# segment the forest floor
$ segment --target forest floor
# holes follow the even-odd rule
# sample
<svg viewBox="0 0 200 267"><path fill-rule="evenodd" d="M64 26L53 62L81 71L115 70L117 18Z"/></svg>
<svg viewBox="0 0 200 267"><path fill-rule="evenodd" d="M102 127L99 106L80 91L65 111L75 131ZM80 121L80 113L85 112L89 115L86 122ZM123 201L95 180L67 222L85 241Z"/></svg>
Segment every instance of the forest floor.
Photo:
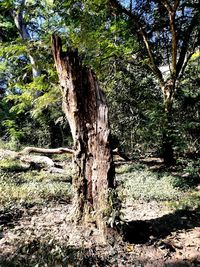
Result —
<svg viewBox="0 0 200 267"><path fill-rule="evenodd" d="M70 219L71 207L71 187L69 178L72 174L70 164L66 162L66 174L53 174L44 170L32 171L24 171L15 163L10 163L3 161L0 164L1 169L0 188L1 193L0 200L0 267L15 266L51 266L135 266L156 266L200 266L200 193L198 173L195 174L193 168L189 173L187 168L183 166L168 170L163 169L161 163L144 162L121 165L117 167L117 181L119 185L119 196L122 201L122 215L124 223L119 233L114 233L110 227L110 237L106 245L97 243L98 233L92 223L87 229L75 225Z"/></svg>

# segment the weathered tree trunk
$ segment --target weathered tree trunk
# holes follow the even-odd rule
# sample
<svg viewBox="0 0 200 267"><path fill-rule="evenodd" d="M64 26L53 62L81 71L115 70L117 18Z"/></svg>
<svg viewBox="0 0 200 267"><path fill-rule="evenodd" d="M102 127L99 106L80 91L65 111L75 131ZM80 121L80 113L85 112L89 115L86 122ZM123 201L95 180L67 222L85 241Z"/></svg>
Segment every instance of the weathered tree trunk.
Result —
<svg viewBox="0 0 200 267"><path fill-rule="evenodd" d="M166 166L170 166L174 164L175 162L173 146L173 142L172 133L173 132L172 125L172 108L173 104L174 88L174 82L173 80L169 80L169 81L165 83L165 86L162 91L163 91L164 99L164 113L165 115L163 125L163 135L162 154L163 158Z"/></svg>
<svg viewBox="0 0 200 267"><path fill-rule="evenodd" d="M62 51L61 39L54 35L52 39L53 47L53 53L61 87L63 99L63 110L69 122L74 143L75 154L74 158L78 176L74 177L73 183L75 194L74 201L77 221L85 221L92 219L96 224L102 235L105 235L106 227L105 216L108 209L108 203L107 199L108 193L108 188L113 188L114 184L114 169L113 160L110 147L110 133L108 121L108 110L105 99L105 95L99 86L92 70L83 66L77 52L69 49L66 53Z"/></svg>

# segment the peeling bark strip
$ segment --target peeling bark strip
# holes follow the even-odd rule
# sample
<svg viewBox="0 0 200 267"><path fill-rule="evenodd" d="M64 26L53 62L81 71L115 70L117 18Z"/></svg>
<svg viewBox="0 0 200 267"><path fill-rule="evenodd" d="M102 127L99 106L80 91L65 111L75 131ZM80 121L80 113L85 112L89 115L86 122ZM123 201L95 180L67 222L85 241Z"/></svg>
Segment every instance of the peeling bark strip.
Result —
<svg viewBox="0 0 200 267"><path fill-rule="evenodd" d="M105 229L105 223L103 219L105 213L108 208L107 198L108 188L113 187L114 179L114 172L113 161L109 141L110 133L108 121L108 110L103 92L100 88L94 74L91 69L82 65L77 51L69 49L63 53L61 39L57 36L52 37L53 54L59 78L63 100L63 110L69 122L74 143L75 156L75 162L79 173L73 182L76 194L76 202L79 219L84 218L89 214L95 214L95 220L99 229Z"/></svg>

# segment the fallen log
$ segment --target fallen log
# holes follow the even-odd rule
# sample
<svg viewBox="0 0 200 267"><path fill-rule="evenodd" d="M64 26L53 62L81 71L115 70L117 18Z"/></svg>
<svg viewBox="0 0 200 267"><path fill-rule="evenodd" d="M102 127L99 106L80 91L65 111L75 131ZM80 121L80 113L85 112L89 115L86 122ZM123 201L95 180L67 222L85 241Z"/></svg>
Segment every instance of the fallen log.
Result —
<svg viewBox="0 0 200 267"><path fill-rule="evenodd" d="M74 150L69 148L63 147L52 149L45 148L31 147L25 147L24 149L19 152L17 152L9 150L0 150L0 160L5 159L17 159L21 161L23 163L29 164L30 168L42 169L43 168L50 168L55 167L54 161L48 157L47 156L33 155L29 155L32 153L51 154L49 155L58 154L69 154L73 155L75 152ZM130 161L130 159L122 152L117 148L113 150L112 149L112 154L118 156L122 159L126 161ZM56 170L58 169L52 169L54 173L55 172L62 172L62 169Z"/></svg>
<svg viewBox="0 0 200 267"><path fill-rule="evenodd" d="M10 150L6 150L0 149L0 159L3 158L10 157L15 158L19 158L24 155L27 155L31 153L51 154L69 154L73 155L75 152L74 150L69 148L64 147L49 149L51 148L47 148L29 147L25 147L24 149L19 152L12 151ZM130 158L118 148L116 148L112 150L112 154L115 155L116 155L127 161L130 161Z"/></svg>
<svg viewBox="0 0 200 267"><path fill-rule="evenodd" d="M37 156L35 155L29 156L26 155L24 156L19 157L20 161L22 161L22 162L30 164L30 168L31 166L34 170L35 168L37 169L39 168L40 169L44 167L53 167L54 165L54 164L53 160L48 157L44 156Z"/></svg>
<svg viewBox="0 0 200 267"><path fill-rule="evenodd" d="M53 160L48 157L44 156L34 155L30 155L32 156L19 152L17 152L9 150L5 150L1 149L0 152L0 160L18 160L22 162L22 166L24 162L25 163L28 164L27 168L33 168L40 169L44 167L48 167L47 168L55 166Z"/></svg>
<svg viewBox="0 0 200 267"><path fill-rule="evenodd" d="M27 147L18 153L21 155L22 154L38 153L49 154L65 154L63 153L70 154L74 154L75 152L74 150L69 148L63 147L52 149L43 148L33 147ZM117 148L113 150L112 149L112 154L115 155L116 155L127 161L130 161L129 157L118 148Z"/></svg>
<svg viewBox="0 0 200 267"><path fill-rule="evenodd" d="M21 151L18 153L21 155L33 153L37 153L50 154L65 154L63 153L70 154L74 154L75 152L74 150L67 148L60 147L60 148L51 149L43 148L31 147L27 147L25 148Z"/></svg>

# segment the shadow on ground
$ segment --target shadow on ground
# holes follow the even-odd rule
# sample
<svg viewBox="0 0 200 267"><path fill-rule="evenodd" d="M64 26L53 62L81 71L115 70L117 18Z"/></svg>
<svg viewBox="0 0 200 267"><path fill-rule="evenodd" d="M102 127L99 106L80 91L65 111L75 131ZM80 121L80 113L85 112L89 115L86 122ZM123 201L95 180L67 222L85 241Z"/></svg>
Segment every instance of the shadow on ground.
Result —
<svg viewBox="0 0 200 267"><path fill-rule="evenodd" d="M14 208L16 209L5 211L0 211L0 226L6 226L10 227L22 217L24 212L22 209L20 209Z"/></svg>
<svg viewBox="0 0 200 267"><path fill-rule="evenodd" d="M200 267L200 263L196 259L190 260L181 260L168 257L159 256L159 258L148 256L148 251L152 252L154 248L152 241L155 245L155 240L161 240L175 231L191 229L200 226L200 211L198 210L191 211L182 210L164 216L160 218L144 221L133 221L129 222L124 226L123 231L124 242L117 242L117 240L111 245L107 245L103 246L95 245L88 248L84 247L68 246L67 244L63 246L50 240L46 242L42 242L40 238L31 239L28 243L23 242L11 252L0 254L0 266L3 267L37 267L43 266L54 267L88 267L92 266L105 267L117 266L138 267ZM141 244L141 250L144 246L144 250L142 254L137 254L137 250L133 250L131 253L127 251L127 242L134 244ZM171 247L166 249L169 250L174 249ZM153 235L153 239L149 238Z"/></svg>
<svg viewBox="0 0 200 267"><path fill-rule="evenodd" d="M108 262L106 257L102 257L102 256L98 254L95 248L86 249L73 247L59 247L58 244L41 243L35 240L30 243L20 247L11 257L0 257L0 267L9 267L42 266L54 267L59 266L59 267L78 266L107 266Z"/></svg>
<svg viewBox="0 0 200 267"><path fill-rule="evenodd" d="M151 242L150 237L153 237L153 240L164 238L169 235L174 231L190 229L200 226L200 209L190 211L188 210L180 210L173 212L175 213L168 214L156 219L147 220L145 221L139 220L127 222L124 226L122 230L124 241L131 243L140 244Z"/></svg>
<svg viewBox="0 0 200 267"><path fill-rule="evenodd" d="M92 247L88 249L70 247L60 250L56 251L56 246L53 246L47 243L45 244L37 243L39 244L31 243L29 245L29 249L27 252L28 246L19 248L16 254L11 258L0 258L0 266L3 267L38 267L42 266L55 267L94 267L92 266L104 267L119 266L136 267L196 267L200 266L200 264L196 261L190 262L182 260L183 261L176 260L166 261L166 262L162 260L158 261L148 261L145 259L143 259L134 254L126 253L123 251L117 251L117 249L108 251L108 247Z"/></svg>

